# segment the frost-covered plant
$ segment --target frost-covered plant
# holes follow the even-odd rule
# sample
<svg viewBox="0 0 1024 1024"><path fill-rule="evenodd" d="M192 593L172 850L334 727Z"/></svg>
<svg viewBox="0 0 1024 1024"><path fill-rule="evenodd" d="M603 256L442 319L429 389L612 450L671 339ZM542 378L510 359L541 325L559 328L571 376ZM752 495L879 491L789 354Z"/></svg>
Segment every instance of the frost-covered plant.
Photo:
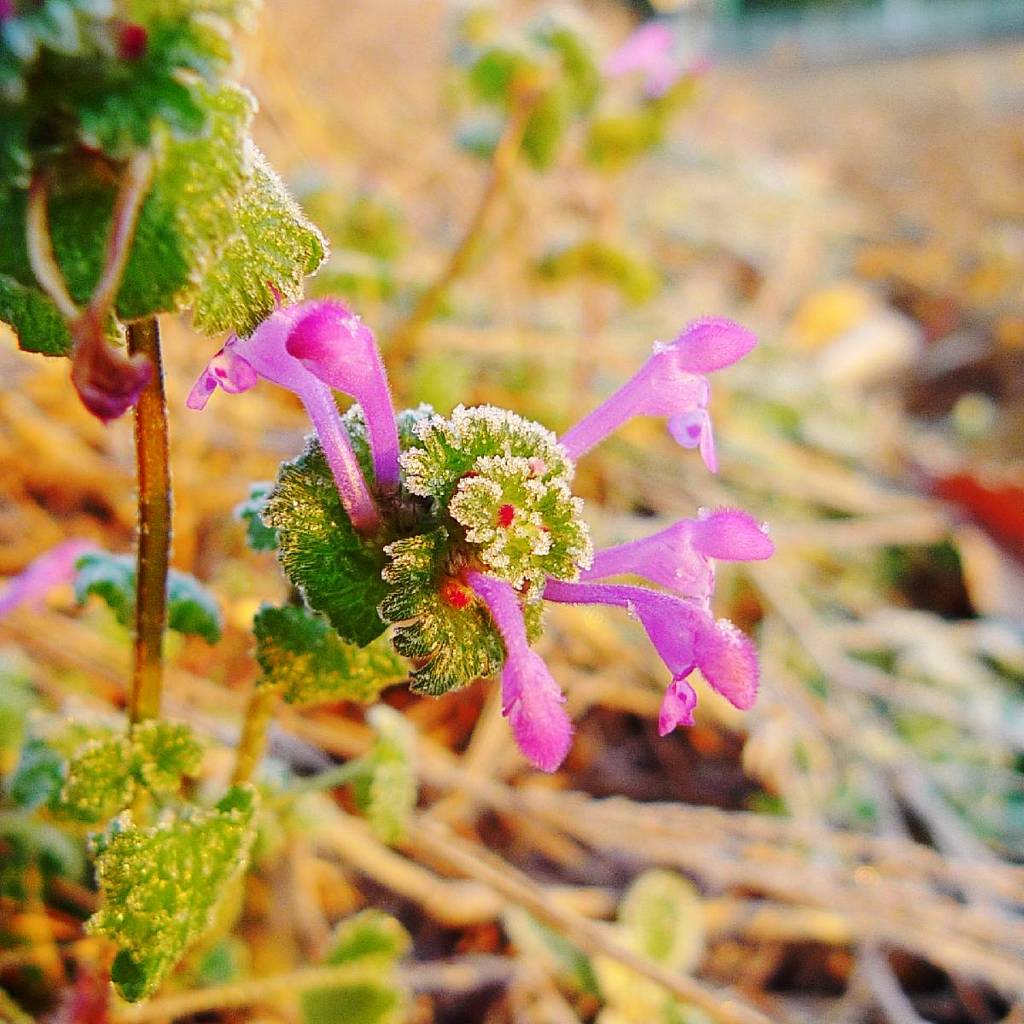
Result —
<svg viewBox="0 0 1024 1024"><path fill-rule="evenodd" d="M41 557L0 593L0 615L40 603L58 584L72 584L79 604L98 597L136 636L125 716L54 712L30 719L17 704L0 705L0 720L17 718L17 766L2 735L3 814L16 817L17 870L76 859L52 837L88 837L100 903L86 928L111 944L110 979L125 1000L148 998L196 945L227 928L236 916L269 785L257 773L274 703L375 702L384 688L407 679L416 692L436 695L500 674L502 709L527 760L544 771L556 771L569 751L573 729L562 690L535 649L546 602L620 605L639 620L671 673L658 724L663 734L694 719L693 669L738 708L751 707L757 692L758 667L750 640L711 611L715 561L767 558L773 550L763 527L737 509L706 511L642 540L595 552L573 482L577 461L633 416L665 417L673 437L716 469L708 375L741 359L755 345L753 335L729 320L703 319L661 344L628 383L561 436L507 408L459 406L446 417L423 405L395 413L381 354L371 329L339 300L302 300L304 277L318 268L327 247L248 136L255 100L233 80L233 33L252 15L252 0L0 0L0 313L25 351L71 358L71 379L85 407L107 422L134 408L139 488L138 555L111 554L84 540L69 540ZM163 639L167 628L217 643L223 629L216 601L193 577L170 568L170 481L158 314L190 310L200 332L231 335L191 389L187 405L201 410L217 389L236 395L268 380L298 396L316 432L270 484L257 484L238 510L254 550L276 550L294 599L258 610L253 628L260 675L246 713L232 778L213 795L200 785L206 747L186 724L162 716ZM631 40L601 72L573 25L552 16L529 27L526 44L466 36L463 67L477 99L500 117L498 146L543 171L555 157L570 122L585 128L589 160L602 169L600 92L607 78L638 71L647 76L635 115L646 125L639 153L654 145L686 79L658 28ZM401 714L380 703L366 715L375 737L365 753L304 785L319 789L346 784L379 841L399 842L417 801L415 731ZM391 919L358 915L340 928L326 961L341 966L371 950L387 963L367 987L382 1021L394 1019L403 1006L387 972L407 943ZM306 993L306 1019L329 1018L353 990L343 985ZM466 246L412 316L428 316L469 250ZM271 808L296 797L297 785L272 795ZM616 576L643 577L656 587L605 581ZM577 251L584 270L601 254ZM342 414L335 391L355 400ZM2 865L3 885L21 883Z"/></svg>
<svg viewBox="0 0 1024 1024"><path fill-rule="evenodd" d="M190 394L189 404L200 409L217 386L230 393L248 390L260 377L294 391L310 411L317 434L300 457L285 465L262 510L263 524L274 529L282 567L311 609L325 616L344 641L366 646L390 627L394 651L412 660L411 684L417 691L439 695L500 671L503 709L526 756L541 769L555 771L568 751L572 730L561 690L531 645L540 634L543 602L611 604L623 607L640 620L672 675L660 718L661 733L691 722L696 696L687 678L698 666L711 685L739 708L751 707L757 691L757 663L751 644L733 624L710 614L714 559L765 559L773 548L762 527L743 512L729 509L703 513L642 541L594 553L579 498L571 493L575 462L628 419L639 415L667 417L672 434L684 447L697 448L712 471L716 458L709 413L709 373L732 364L754 347L754 336L731 321L708 319L689 325L672 343L656 343L652 355L632 379L560 438L539 424L496 406L458 407L446 418L423 406L395 415L383 366L370 329L342 302L309 301L275 311L248 339L233 338L213 359ZM328 400L314 398L329 386L358 400L343 417ZM593 581L623 574L644 576L668 590Z"/></svg>

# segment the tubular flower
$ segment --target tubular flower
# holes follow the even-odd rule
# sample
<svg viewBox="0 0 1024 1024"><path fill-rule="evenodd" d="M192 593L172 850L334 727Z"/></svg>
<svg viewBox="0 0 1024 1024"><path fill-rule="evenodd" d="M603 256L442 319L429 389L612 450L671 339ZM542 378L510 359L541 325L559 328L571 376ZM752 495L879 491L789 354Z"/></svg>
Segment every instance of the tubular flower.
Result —
<svg viewBox="0 0 1024 1024"><path fill-rule="evenodd" d="M22 605L40 605L51 590L63 584L69 584L74 580L77 563L84 555L95 547L91 542L79 539L66 541L43 553L17 576L10 580L0 597L0 619Z"/></svg>
<svg viewBox="0 0 1024 1024"><path fill-rule="evenodd" d="M690 690L680 690L679 685L698 667L709 684L737 708L747 711L756 701L759 674L756 656L752 643L734 624L724 619L717 620L701 605L673 595L635 586L579 583L573 584L551 581L543 593L546 600L574 604L603 604L624 607L641 622L657 652L672 675L673 686L666 695L659 723L668 732L678 723L690 724Z"/></svg>
<svg viewBox="0 0 1024 1024"><path fill-rule="evenodd" d="M624 574L641 576L682 596L709 606L714 584L714 560L739 561L763 560L774 554L774 546L762 525L742 510L726 508L712 511L702 510L697 519L684 518L661 531L640 540L597 551L591 569L581 572L581 579L591 581Z"/></svg>
<svg viewBox="0 0 1024 1024"><path fill-rule="evenodd" d="M529 647L523 614L516 591L506 582L471 571L467 576L468 583L487 606L504 641L506 653L501 675L503 715L508 718L519 746L531 763L545 771L554 771L563 762L571 743L573 727L563 705L566 699L543 659Z"/></svg>
<svg viewBox="0 0 1024 1024"><path fill-rule="evenodd" d="M671 343L655 343L652 355L636 375L562 437L561 442L571 459L578 459L625 422L640 415L668 417L671 434L683 447L698 448L709 470L717 472L717 462L708 408L711 388L706 374L735 363L754 347L756 339L749 331L728 320L707 318L691 324Z"/></svg>
<svg viewBox="0 0 1024 1024"><path fill-rule="evenodd" d="M201 409L217 386L230 393L248 390L260 376L291 389L307 404L321 440L283 467L262 511L263 522L274 529L282 568L311 608L325 616L344 639L363 646L391 627L391 644L411 660L411 688L436 695L500 673L503 712L526 759L543 771L555 771L569 750L573 730L562 691L531 644L540 634L544 602L609 604L627 608L642 624L672 676L658 722L662 734L692 721L697 696L686 678L698 667L710 685L739 708L750 708L757 694L758 670L752 643L733 625L710 614L715 559L744 560L769 557L773 548L762 527L745 513L727 508L682 521L650 537L594 554L580 499L571 493L576 460L621 424L636 415L665 416L674 435L687 447L699 447L709 467L714 468L707 374L739 360L756 343L751 333L726 320L698 320L668 344L659 344L635 377L561 439L539 424L494 406L458 407L447 417L423 406L394 415L382 363L370 330L343 304L325 300L278 310L246 340L233 338L209 365L190 395L189 406ZM349 485L353 467L379 522L372 533L358 529ZM642 575L667 591L592 581L620 574ZM342 418L334 410L329 388L345 391L360 403ZM325 460L339 485L333 488Z"/></svg>
<svg viewBox="0 0 1024 1024"><path fill-rule="evenodd" d="M202 410L217 387L232 395L247 391L263 378L296 394L306 408L317 434L346 511L354 527L361 532L370 532L380 525L379 513L340 417L329 387L302 362L289 353L287 343L292 334L323 307L332 304L309 301L276 310L247 338L232 336L210 362L191 390L186 403L190 409ZM343 346L350 337L338 336L338 343ZM382 385L387 396L385 380Z"/></svg>

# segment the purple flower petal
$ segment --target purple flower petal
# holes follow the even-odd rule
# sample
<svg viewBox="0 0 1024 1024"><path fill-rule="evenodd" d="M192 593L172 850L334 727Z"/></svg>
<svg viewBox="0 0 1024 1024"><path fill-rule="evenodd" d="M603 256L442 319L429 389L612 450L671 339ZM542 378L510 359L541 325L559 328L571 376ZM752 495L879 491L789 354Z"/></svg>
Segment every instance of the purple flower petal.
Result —
<svg viewBox="0 0 1024 1024"><path fill-rule="evenodd" d="M706 464L713 470L716 466L712 428L707 412L711 389L705 373L730 365L749 351L757 341L750 332L728 320L705 319L691 325L669 344L656 343L652 355L634 377L563 436L561 442L572 459L578 459L623 423L638 415L669 417L669 427L676 439L686 447L699 447Z"/></svg>
<svg viewBox="0 0 1024 1024"><path fill-rule="evenodd" d="M397 487L399 479L399 442L395 415L385 369L373 333L347 306L336 300L324 300L307 305L306 311L295 323L287 337L286 348L289 354L300 361L305 368L330 386L354 397L362 408L367 424L378 485L391 488Z"/></svg>
<svg viewBox="0 0 1024 1024"><path fill-rule="evenodd" d="M749 710L755 703L759 686L759 670L755 648L750 639L728 620L720 619L716 622L705 622L700 625L696 641L698 666L710 686L740 710Z"/></svg>
<svg viewBox="0 0 1024 1024"><path fill-rule="evenodd" d="M549 579L544 592L545 599L563 603L585 604L594 603L624 607L640 620L656 650L677 683L683 680L698 666L711 687L741 710L749 709L756 699L758 687L758 668L755 649L749 639L728 620L715 620L705 608L677 596L634 586L585 583L566 583Z"/></svg>
<svg viewBox="0 0 1024 1024"><path fill-rule="evenodd" d="M734 508L723 508L702 514L697 520L693 520L693 548L708 558L731 561L750 561L767 559L774 554L774 544L766 532L765 526L748 513Z"/></svg>
<svg viewBox="0 0 1024 1024"><path fill-rule="evenodd" d="M543 659L534 651L528 650L521 655L508 658L502 672L502 689L503 713L508 719L518 745L531 764L545 772L554 772L564 761L572 742L573 726L564 708L566 699Z"/></svg>
<svg viewBox="0 0 1024 1024"><path fill-rule="evenodd" d="M621 46L608 57L604 65L604 74L609 77L620 77L637 71L645 75L644 91L649 97L656 98L665 94L683 74L682 67L674 55L675 41L673 33L665 23L657 21L649 21L634 31Z"/></svg>
<svg viewBox="0 0 1024 1024"><path fill-rule="evenodd" d="M697 696L691 685L684 679L674 679L669 685L665 692L659 713L658 724L659 735L663 737L669 734L679 725L690 726L694 724L694 711L697 701Z"/></svg>
<svg viewBox="0 0 1024 1024"><path fill-rule="evenodd" d="M632 542L596 551L591 568L581 573L581 581L592 581L619 575L637 575L659 584L679 595L708 607L714 584L713 559L737 561L757 560L771 557L775 547L755 518L737 509L721 509L702 514L698 519L683 519L656 533Z"/></svg>
<svg viewBox="0 0 1024 1024"><path fill-rule="evenodd" d="M83 555L96 547L90 542L79 538L63 542L36 558L22 573L10 580L5 590L0 596L0 619L23 604L41 604L51 590L74 580L76 565Z"/></svg>
<svg viewBox="0 0 1024 1024"><path fill-rule="evenodd" d="M373 532L380 524L380 515L353 450L328 386L287 351L286 342L295 324L320 305L315 302L304 302L285 308L279 308L264 320L248 338L232 337L210 362L191 390L187 400L188 408L202 409L218 385L227 393L239 393L252 387L260 377L295 393L303 403L312 421L338 489L344 507L354 527L364 533Z"/></svg>
<svg viewBox="0 0 1024 1024"><path fill-rule="evenodd" d="M732 365L751 351L756 345L756 335L729 319L708 317L692 322L668 345L660 344L655 346L655 352L669 354L677 370L693 373L707 373Z"/></svg>
<svg viewBox="0 0 1024 1024"><path fill-rule="evenodd" d="M510 584L474 571L467 574L467 582L488 607L505 644L506 658L502 673L502 696L503 714L508 718L519 747L533 765L546 772L553 772L561 765L570 747L573 733L572 723L564 708L565 697L542 658L530 649L518 596Z"/></svg>

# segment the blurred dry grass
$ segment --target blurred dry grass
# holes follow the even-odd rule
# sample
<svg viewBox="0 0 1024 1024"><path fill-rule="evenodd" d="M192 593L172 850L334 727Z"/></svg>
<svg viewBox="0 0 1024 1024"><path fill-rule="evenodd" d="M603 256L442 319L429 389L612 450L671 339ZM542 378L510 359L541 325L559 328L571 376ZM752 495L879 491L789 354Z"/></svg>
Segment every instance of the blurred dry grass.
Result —
<svg viewBox="0 0 1024 1024"><path fill-rule="evenodd" d="M290 914L248 915L256 971L287 970L321 946L327 923L368 898L399 910L416 926L418 956L509 952L493 924L508 904L550 906L551 921L586 946L588 916L607 917L623 881L648 864L678 867L702 883L710 942L700 976L742 994L708 1000L714 1018L739 1021L748 1003L776 1021L1022 1021L1024 1014L1022 825L1007 818L1022 797L1024 647L1020 634L996 619L943 617L879 576L882 552L945 543L961 554L974 606L997 608L1014 570L988 536L908 486L939 450L961 459L947 435L908 417L894 389L824 384L817 356L846 307L806 305L826 284L848 283L857 318L894 304L928 328L951 314L1012 349L1014 319L1023 315L1022 50L1012 47L905 63L799 73L771 68L720 69L664 154L623 179L617 226L653 254L670 285L640 313L619 313L605 296L540 294L521 272L522 260L573 215L608 215L591 182L561 171L543 185L525 175L494 227L503 244L457 293L484 328L457 318L426 330L419 359L454 358L468 368L472 400L501 400L558 424L608 388L638 362L651 341L706 310L744 319L765 339L758 358L715 384L723 475L711 480L652 425L639 423L580 470L597 541L631 538L700 505L741 504L770 520L780 551L769 564L720 576L721 611L760 633L765 691L755 711L740 716L705 689L695 730L659 742L652 729L664 673L634 624L592 610L556 609L543 650L567 689L580 734L565 771L549 782L525 773L486 684L436 702L394 695L422 731L425 798L418 825L400 853L383 849L350 817L290 851L290 870L252 880L252 902L283 900ZM409 276L430 278L453 243L481 184L477 165L452 155L444 106L445 6L420 0L341 4L276 0L250 46L249 81L262 100L259 140L294 181L315 171L343 193L370 183L395 195L407 215ZM209 579L228 610L228 638L214 651L190 644L176 652L169 709L229 738L254 674L245 633L255 606L282 593L270 562L247 556L229 512L251 481L270 478L306 429L297 405L267 387L241 401L220 396L203 416L183 409L187 385L213 349L176 322L167 326L175 504L175 563ZM12 572L63 536L87 535L124 550L131 541L133 491L129 424L100 428L74 402L61 363L42 364L5 346L0 352L0 573ZM94 620L53 612L13 618L0 634L36 657L39 684L55 698L69 689L98 702L119 701L128 651ZM419 1001L417 1020L569 1020L533 965L519 961L507 998L496 996L482 967L476 994ZM363 750L368 735L348 714L284 715L277 748L299 741L343 757ZM1005 444L984 450L988 470L1019 480L1019 437L1007 428ZM504 860L471 859L443 825L498 852ZM609 40L624 31L620 10L599 6ZM268 1001L260 1020L289 1019L289 1004ZM366 317L383 331L395 314L382 305ZM594 369L580 377L581 343ZM592 319L592 300L610 307Z"/></svg>

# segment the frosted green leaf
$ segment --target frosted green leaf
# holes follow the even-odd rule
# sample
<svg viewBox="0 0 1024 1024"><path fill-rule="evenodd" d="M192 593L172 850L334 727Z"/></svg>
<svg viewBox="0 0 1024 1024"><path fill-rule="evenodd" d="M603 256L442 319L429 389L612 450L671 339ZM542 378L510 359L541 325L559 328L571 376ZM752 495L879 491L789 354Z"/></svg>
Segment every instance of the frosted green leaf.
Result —
<svg viewBox="0 0 1024 1024"><path fill-rule="evenodd" d="M277 531L280 563L288 579L298 588L311 608L323 614L343 639L363 646L383 633L385 626L376 609L388 590L380 575L386 559L379 542L365 540L355 532L342 506L337 488L317 440L310 439L302 455L282 465L276 484L268 498L263 515L264 524Z"/></svg>
<svg viewBox="0 0 1024 1024"><path fill-rule="evenodd" d="M171 794L179 790L183 776L195 775L199 768L203 750L187 724L152 720L138 723L133 727L131 736L132 754L132 767L138 782L157 795Z"/></svg>
<svg viewBox="0 0 1024 1024"><path fill-rule="evenodd" d="M89 824L96 824L107 821L125 808L131 800L135 784L131 771L132 759L132 743L126 736L110 736L103 739L94 739L85 744L68 762L65 780L53 808L56 814Z"/></svg>
<svg viewBox="0 0 1024 1024"><path fill-rule="evenodd" d="M450 538L447 529L441 528L432 533L399 540L386 547L389 561L383 575L392 589L380 605L380 614L394 624L392 642L399 653L422 662L412 673L411 686L416 691L437 695L467 685L475 679L494 674L504 662L504 645L488 610L459 579L460 564L453 563ZM527 604L525 611L529 636L534 640L540 633L540 603Z"/></svg>
<svg viewBox="0 0 1024 1024"><path fill-rule="evenodd" d="M256 657L263 671L262 685L280 687L286 702L301 705L347 700L365 704L374 701L383 688L407 678L408 667L382 637L363 647L344 642L322 618L304 608L295 606L273 607L264 605L255 616Z"/></svg>
<svg viewBox="0 0 1024 1024"><path fill-rule="evenodd" d="M136 565L134 556L94 552L86 555L78 561L75 585L76 600L83 604L91 594L98 596L110 607L121 626L130 627L134 616L135 584ZM221 634L221 616L215 600L195 578L188 574L172 569L168 575L168 627L183 634L195 634L212 644L219 641Z"/></svg>
<svg viewBox="0 0 1024 1024"><path fill-rule="evenodd" d="M265 525L262 519L262 513L274 484L268 482L261 482L250 485L248 498L235 507L234 516L245 524L248 545L254 551L271 551L277 548L277 534L275 530Z"/></svg>
<svg viewBox="0 0 1024 1024"><path fill-rule="evenodd" d="M583 501L572 495L567 476L549 477L539 472L533 460L519 456L483 456L474 462L473 475L461 480L448 508L449 513L465 530L466 542L479 546L479 555L490 573L503 579L519 590L528 584L532 592L540 588L548 577L566 580L577 579L580 567L591 564L593 551L588 529L582 518Z"/></svg>
<svg viewBox="0 0 1024 1024"><path fill-rule="evenodd" d="M390 559L384 577L393 588L381 604L380 613L389 621L396 623L392 641L397 651L407 657L424 660L410 676L413 690L437 695L467 685L475 679L493 674L503 663L504 646L488 611L482 603L472 599L463 608L446 598L446 587L459 586L455 577L447 575L448 533L442 528L430 534L395 541L386 550Z"/></svg>
<svg viewBox="0 0 1024 1024"><path fill-rule="evenodd" d="M250 143L252 172L244 189L235 201L233 210L234 232L203 278L194 306L194 323L207 334L229 331L248 335L275 307L278 293L287 304L302 298L302 280L319 267L327 254L327 242L317 228L309 222L261 153Z"/></svg>
<svg viewBox="0 0 1024 1024"><path fill-rule="evenodd" d="M415 730L400 713L384 704L372 708L367 716L377 735L371 751L361 760L366 770L355 782L355 795L361 809L376 836L384 842L391 844L401 842L417 802L418 786L415 750L416 736Z"/></svg>
<svg viewBox="0 0 1024 1024"><path fill-rule="evenodd" d="M542 279L555 283L586 277L601 281L615 288L626 302L632 305L640 305L652 298L661 287L661 280L655 268L641 257L624 249L596 239L588 239L554 249L537 263L537 272Z"/></svg>
<svg viewBox="0 0 1024 1024"><path fill-rule="evenodd" d="M36 288L24 285L11 276L0 274L0 321L10 325L18 339L21 350L53 356L67 355L71 348L71 336L66 323L54 304L45 294Z"/></svg>
<svg viewBox="0 0 1024 1024"><path fill-rule="evenodd" d="M412 493L433 498L442 508L447 506L460 480L471 471L478 457L503 455L534 459L541 479L548 480L557 477L572 479L572 465L552 431L513 412L492 406L465 407L460 405L447 417L436 415L428 417L414 427L416 442L401 456L406 485Z"/></svg>
<svg viewBox="0 0 1024 1024"><path fill-rule="evenodd" d="M245 868L255 833L255 791L248 787L233 787L215 808L208 810L189 809L166 817L153 828L137 828L127 813L97 842L96 872L102 901L100 910L88 921L88 932L110 937L119 947L110 976L120 995L133 1003L150 995L187 950L212 925L222 894L232 891L234 882Z"/></svg>
<svg viewBox="0 0 1024 1024"><path fill-rule="evenodd" d="M302 1011L304 1024L398 1024L405 1019L405 994L394 978L394 964L409 950L411 943L408 933L395 919L375 910L366 910L340 922L325 962L328 966L365 963L370 974L379 976L357 983L308 990L302 994Z"/></svg>

